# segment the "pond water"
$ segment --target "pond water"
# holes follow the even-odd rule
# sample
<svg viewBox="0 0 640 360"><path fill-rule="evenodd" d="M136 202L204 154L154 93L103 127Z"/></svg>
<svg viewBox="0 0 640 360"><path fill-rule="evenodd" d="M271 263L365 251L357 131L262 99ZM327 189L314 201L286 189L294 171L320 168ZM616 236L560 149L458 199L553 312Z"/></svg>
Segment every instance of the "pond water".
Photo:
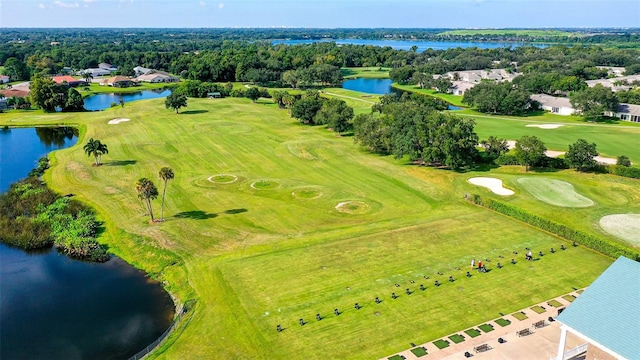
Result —
<svg viewBox="0 0 640 360"><path fill-rule="evenodd" d="M121 99L126 103L133 101L166 97L171 93L171 89L157 89L155 90L146 90L138 92L118 94L114 93L108 93L92 95L84 99L84 106L86 110L92 111L103 110L111 107L112 103L120 104Z"/></svg>
<svg viewBox="0 0 640 360"><path fill-rule="evenodd" d="M285 44L289 45L306 44L318 42L334 42L338 44L369 45L378 46L382 47L387 46L397 50L410 50L412 46L417 46L417 51L421 52L430 48L436 50L444 50L452 48L463 48L476 47L482 49L488 49L508 47L533 46L543 48L548 46L547 44L510 42L461 42L439 41L386 40L362 39L336 39L308 40L301 40L282 39L278 40L272 40L272 44Z"/></svg>
<svg viewBox="0 0 640 360"><path fill-rule="evenodd" d="M0 243L0 359L126 359L146 347L166 330L174 317L174 307L170 297L158 282L152 281L143 273L115 256L106 263L92 263L73 260L52 250L32 254ZM72 128L16 128L0 131L0 191L6 191L10 183L24 177L34 166L38 158L53 150L69 147L78 142Z"/></svg>
<svg viewBox="0 0 640 360"><path fill-rule="evenodd" d="M345 80L342 85L343 89L373 94L383 95L393 93L399 93L402 91L398 91L392 87L392 80L390 79L357 78L355 79ZM459 110L464 109L456 106L449 104L447 110Z"/></svg>

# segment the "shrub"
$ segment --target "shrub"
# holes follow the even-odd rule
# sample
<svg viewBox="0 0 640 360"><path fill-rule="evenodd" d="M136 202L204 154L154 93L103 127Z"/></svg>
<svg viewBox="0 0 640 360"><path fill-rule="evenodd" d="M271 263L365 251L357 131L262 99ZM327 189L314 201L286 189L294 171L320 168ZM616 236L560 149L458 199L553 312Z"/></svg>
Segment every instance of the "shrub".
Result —
<svg viewBox="0 0 640 360"><path fill-rule="evenodd" d="M640 254L636 251L619 243L597 237L541 217L511 205L495 200L488 198L483 198L479 195L473 194L464 196L470 202L479 205L529 224L571 241L578 243L609 256L616 258L620 256L624 256L633 260L640 261Z"/></svg>
<svg viewBox="0 0 640 360"><path fill-rule="evenodd" d="M519 165L519 163L515 155L509 154L502 154L493 162L498 165Z"/></svg>
<svg viewBox="0 0 640 360"><path fill-rule="evenodd" d="M606 167L607 172L608 172L615 175L632 178L639 179L640 179L640 168L623 166L619 165L610 165Z"/></svg>
<svg viewBox="0 0 640 360"><path fill-rule="evenodd" d="M617 159L616 165L621 166L629 167L631 166L631 162L629 158L627 156L621 155L622 156L618 156Z"/></svg>

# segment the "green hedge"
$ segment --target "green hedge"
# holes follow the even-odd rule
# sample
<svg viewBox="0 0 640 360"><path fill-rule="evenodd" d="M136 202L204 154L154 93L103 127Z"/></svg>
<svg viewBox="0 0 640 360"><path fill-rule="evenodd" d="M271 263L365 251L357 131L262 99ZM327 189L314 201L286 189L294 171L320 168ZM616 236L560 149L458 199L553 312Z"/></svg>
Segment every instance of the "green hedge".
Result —
<svg viewBox="0 0 640 360"><path fill-rule="evenodd" d="M511 205L489 198L483 198L479 195L473 194L464 196L470 202L479 205L524 222L559 236L566 239L580 244L609 256L616 258L623 256L640 262L640 254L636 251L619 243L605 239L600 238L552 221Z"/></svg>
<svg viewBox="0 0 640 360"><path fill-rule="evenodd" d="M629 167L617 165L610 165L606 167L607 172L608 172L615 175L632 178L640 179L640 168L633 167Z"/></svg>

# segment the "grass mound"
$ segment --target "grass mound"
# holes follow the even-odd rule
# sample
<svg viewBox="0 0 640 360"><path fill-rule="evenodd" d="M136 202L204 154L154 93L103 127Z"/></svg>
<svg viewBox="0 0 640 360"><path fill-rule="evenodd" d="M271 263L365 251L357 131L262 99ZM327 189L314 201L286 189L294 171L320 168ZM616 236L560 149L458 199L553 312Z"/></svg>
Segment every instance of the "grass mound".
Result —
<svg viewBox="0 0 640 360"><path fill-rule="evenodd" d="M503 327L507 326L511 324L511 321L507 320L503 318L501 318L494 321L499 325Z"/></svg>
<svg viewBox="0 0 640 360"><path fill-rule="evenodd" d="M640 214L614 214L602 217L599 222L600 227L607 233L618 238L628 241L636 245L640 245Z"/></svg>
<svg viewBox="0 0 640 360"><path fill-rule="evenodd" d="M528 318L528 316L522 312L516 312L518 313L513 313L512 316L518 320L522 321Z"/></svg>
<svg viewBox="0 0 640 360"><path fill-rule="evenodd" d="M459 334L455 334L448 337L448 338L456 344L460 343L464 341L465 341L465 337Z"/></svg>
<svg viewBox="0 0 640 360"><path fill-rule="evenodd" d="M484 324L477 327L483 331L483 332L487 333L494 330L494 327L490 324Z"/></svg>
<svg viewBox="0 0 640 360"><path fill-rule="evenodd" d="M239 178L235 175L229 174L216 174L218 175L213 175L207 178L207 180L213 183L222 184L229 184L237 181L238 179Z"/></svg>
<svg viewBox="0 0 640 360"><path fill-rule="evenodd" d="M258 190L269 190L277 188L281 185L280 184L274 181L266 180L262 180L252 183L251 186L252 188Z"/></svg>
<svg viewBox="0 0 640 360"><path fill-rule="evenodd" d="M560 301L554 300L550 300L547 304L550 306L558 308L556 307L561 307L564 305L559 302Z"/></svg>
<svg viewBox="0 0 640 360"><path fill-rule="evenodd" d="M447 341L442 339L438 340L433 342L433 343L438 349L442 349L447 347L451 344Z"/></svg>
<svg viewBox="0 0 640 360"><path fill-rule="evenodd" d="M363 214L369 211L370 207L367 203L360 201L345 201L347 202L342 202L336 205L335 208L337 211L350 214Z"/></svg>
<svg viewBox="0 0 640 360"><path fill-rule="evenodd" d="M542 307L537 305L532 307L531 306L531 311L532 310L538 314L541 314L545 312L546 310Z"/></svg>
<svg viewBox="0 0 640 360"><path fill-rule="evenodd" d="M552 205L562 207L588 207L594 204L592 200L583 196L576 192L572 184L564 181L554 179L537 177L529 177L525 178L518 178L517 181L529 192L537 199Z"/></svg>
<svg viewBox="0 0 640 360"><path fill-rule="evenodd" d="M318 189L312 188L304 188L302 189L298 189L293 191L291 194L295 198L308 200L320 198L322 196L322 192Z"/></svg>
<svg viewBox="0 0 640 360"><path fill-rule="evenodd" d="M472 338L476 337L482 334L481 333L479 330L478 330L474 328L470 329L463 331Z"/></svg>
<svg viewBox="0 0 640 360"><path fill-rule="evenodd" d="M416 357L420 357L424 356L428 354L425 348L423 347L417 347L413 349L411 349L411 351Z"/></svg>

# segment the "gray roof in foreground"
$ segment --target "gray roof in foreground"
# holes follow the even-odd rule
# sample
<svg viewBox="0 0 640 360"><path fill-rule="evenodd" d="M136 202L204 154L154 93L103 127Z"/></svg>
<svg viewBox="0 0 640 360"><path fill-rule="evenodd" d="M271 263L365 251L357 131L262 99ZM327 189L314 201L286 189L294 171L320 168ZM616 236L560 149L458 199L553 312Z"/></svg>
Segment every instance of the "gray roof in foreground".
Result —
<svg viewBox="0 0 640 360"><path fill-rule="evenodd" d="M581 295L558 316L557 320L608 349L628 359L640 359L640 263L620 256L613 264L584 291Z"/></svg>

